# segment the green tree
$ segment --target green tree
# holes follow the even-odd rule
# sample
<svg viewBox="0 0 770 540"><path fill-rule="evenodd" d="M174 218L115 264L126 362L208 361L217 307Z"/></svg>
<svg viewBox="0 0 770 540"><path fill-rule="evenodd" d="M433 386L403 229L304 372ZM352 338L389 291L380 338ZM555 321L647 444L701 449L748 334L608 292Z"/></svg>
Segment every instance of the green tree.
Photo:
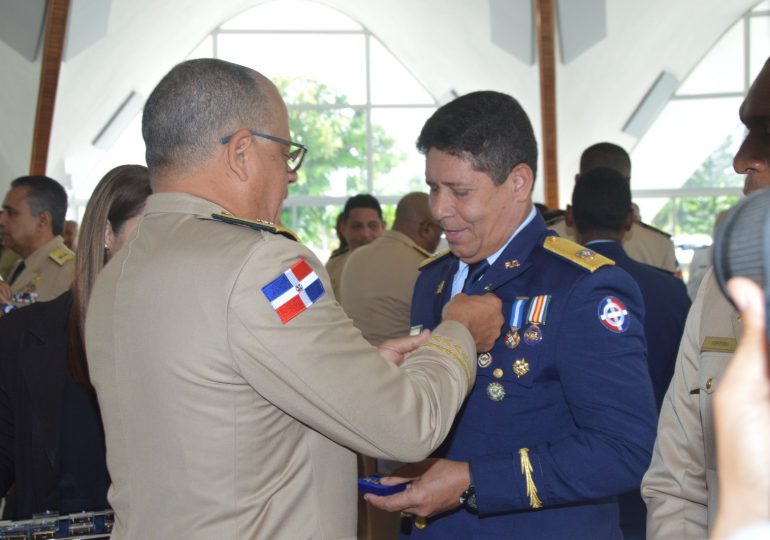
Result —
<svg viewBox="0 0 770 540"><path fill-rule="evenodd" d="M651 224L663 230L672 231L674 235L699 233L711 235L715 219L718 213L731 207L738 201L738 196L709 196L705 197L675 198L667 202L654 218ZM721 143L684 184L684 188L713 188L742 187L744 178L734 172L732 164L733 158L731 149L735 146L731 135Z"/></svg>
<svg viewBox="0 0 770 540"><path fill-rule="evenodd" d="M345 96L321 82L299 78L276 78L275 82L288 104L314 105L309 108L292 108L289 112L289 123L293 138L309 148L296 183L289 188L290 196L320 196L329 194L332 185L343 183L348 194L367 192L367 131L365 110L349 106ZM327 245L336 246L334 227L337 215L341 209L337 207L297 207L293 214L290 208L284 210L282 222L296 231L305 243L319 247ZM372 125L371 151L373 172L375 176L386 173L406 159L404 154L395 150L395 142L380 125Z"/></svg>

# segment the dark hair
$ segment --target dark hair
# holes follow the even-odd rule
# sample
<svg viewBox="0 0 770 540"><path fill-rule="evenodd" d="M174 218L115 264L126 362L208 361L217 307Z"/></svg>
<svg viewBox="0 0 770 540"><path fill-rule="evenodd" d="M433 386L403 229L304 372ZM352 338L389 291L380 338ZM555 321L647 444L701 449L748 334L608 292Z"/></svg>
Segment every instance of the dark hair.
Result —
<svg viewBox="0 0 770 540"><path fill-rule="evenodd" d="M586 173L592 169L599 167L604 167L612 169L618 172L629 181L631 174L631 162L629 154L621 147L615 144L607 142L599 142L585 149L581 155L580 164L580 175Z"/></svg>
<svg viewBox="0 0 770 540"><path fill-rule="evenodd" d="M148 168L140 165L123 165L113 169L106 174L97 185L89 200L81 225L80 239L75 262L75 279L73 287L73 301L69 319L69 330L68 365L74 379L90 389L90 383L83 343L86 308L97 276L105 265L109 256L104 246L105 240L105 229L108 221L117 235L127 221L137 215L143 210L146 200L151 193Z"/></svg>
<svg viewBox="0 0 770 540"><path fill-rule="evenodd" d="M492 91L478 91L460 97L436 110L424 125L417 141L417 149L424 154L433 148L463 159L469 159L475 170L488 173L497 184L502 184L514 167L522 163L528 165L535 176L537 165L537 145L529 118L518 102L512 96Z"/></svg>
<svg viewBox="0 0 770 540"><path fill-rule="evenodd" d="M369 194L359 194L351 197L347 200L342 213L342 220L345 224L349 218L351 211L356 208L369 208L375 210L382 221L383 217L380 204L376 198Z"/></svg>
<svg viewBox="0 0 770 540"><path fill-rule="evenodd" d="M572 209L575 225L580 234L598 230L604 230L619 232L623 230L631 210L631 194L628 180L616 170L604 167L595 168L580 176L574 186L572 197Z"/></svg>
<svg viewBox="0 0 770 540"><path fill-rule="evenodd" d="M39 175L34 176L25 176L17 178L11 182L11 188L23 187L28 190L24 200L30 209L32 215L36 216L46 211L51 214L52 233L56 236L62 234L67 208L67 194L62 185L50 177Z"/></svg>
<svg viewBox="0 0 770 540"><path fill-rule="evenodd" d="M195 59L178 64L160 81L146 102L142 120L142 133L146 146L146 159L150 172L154 175L156 170L169 167L186 169L193 165L200 164L213 155L221 138L241 128L262 130L269 132L275 117L263 85L269 82L257 72L243 66L216 59Z"/></svg>

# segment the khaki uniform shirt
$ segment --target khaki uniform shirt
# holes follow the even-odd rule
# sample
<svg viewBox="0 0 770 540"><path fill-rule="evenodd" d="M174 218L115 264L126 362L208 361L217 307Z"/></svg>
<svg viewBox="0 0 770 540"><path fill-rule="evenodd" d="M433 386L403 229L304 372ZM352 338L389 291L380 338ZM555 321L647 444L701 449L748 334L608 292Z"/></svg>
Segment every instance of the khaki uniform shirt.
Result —
<svg viewBox="0 0 770 540"><path fill-rule="evenodd" d="M634 222L630 230L626 232L623 241L623 248L630 257L635 260L673 273L677 271L677 264L674 245L670 237L664 233L644 224ZM548 223L548 227L556 232L561 236L575 241L575 228L567 226L565 219L562 217L555 221Z"/></svg>
<svg viewBox="0 0 770 540"><path fill-rule="evenodd" d="M390 230L373 242L358 249L349 256L341 276L341 294L339 300L348 315L360 330L367 341L376 345L387 339L408 335L410 324L410 311L412 294L419 271L419 264L431 254L419 246L410 238L401 232Z"/></svg>
<svg viewBox="0 0 770 540"><path fill-rule="evenodd" d="M20 256L15 252L9 249L5 248L0 253L0 276L3 280L8 281L10 274L20 259Z"/></svg>
<svg viewBox="0 0 770 540"><path fill-rule="evenodd" d="M90 375L97 392L105 429L108 466L112 482L107 498L117 515L112 540L160 538L211 539L334 539L355 537L357 492L355 456L350 450L407 461L423 460L444 439L475 378L475 350L472 337L462 325L449 321L433 332L432 341L408 358L400 369L386 361L362 338L329 292L328 275L311 251L284 236L211 219L223 209L208 201L182 193L160 193L149 197L143 219L127 244L99 274L88 309L86 339ZM327 292L284 324L262 290L304 258L320 279Z"/></svg>
<svg viewBox="0 0 770 540"><path fill-rule="evenodd" d="M712 397L735 348L741 329L737 313L719 289L711 268L706 274L687 319L673 377L661 409L657 438L650 467L642 481L642 494L648 507L647 524L647 538L676 540L705 539L709 537L716 513L716 503L718 494L715 437L712 408Z"/></svg>
<svg viewBox="0 0 770 540"><path fill-rule="evenodd" d="M342 274L345 264L352 252L350 250L329 259L326 264L325 267L330 279L335 298L339 300L340 296L340 283Z"/></svg>
<svg viewBox="0 0 770 540"><path fill-rule="evenodd" d="M24 259L25 268L11 285L11 291L13 303L16 307L22 307L37 301L46 301L54 299L70 288L74 278L74 253L65 246L61 236L57 236Z"/></svg>

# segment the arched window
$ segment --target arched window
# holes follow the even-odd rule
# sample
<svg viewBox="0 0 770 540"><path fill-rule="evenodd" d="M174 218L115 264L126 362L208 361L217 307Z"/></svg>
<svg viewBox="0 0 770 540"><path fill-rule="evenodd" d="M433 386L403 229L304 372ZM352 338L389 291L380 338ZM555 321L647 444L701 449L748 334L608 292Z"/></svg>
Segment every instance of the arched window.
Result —
<svg viewBox="0 0 770 540"><path fill-rule="evenodd" d="M738 111L743 98L770 54L770 1L765 0L743 16L722 36L682 83L654 123L632 151L634 199L646 221L672 235L678 247L677 258L686 267L692 256L692 248L711 244L714 221L719 212L734 205L741 195L744 178L733 171L732 159L744 137L745 130L739 120Z"/></svg>
<svg viewBox="0 0 770 540"><path fill-rule="evenodd" d="M188 58L214 57L248 66L259 71L278 85L288 106L292 138L309 148L297 182L290 187L281 222L299 234L300 238L324 260L337 243L334 224L337 214L348 197L358 193L372 193L383 203L388 223L392 223L395 202L408 191L424 191L424 161L413 145L423 124L436 108L436 101L374 35L355 21L340 12L312 1L298 0L282 0L262 3L240 14L218 27L198 45ZM140 127L141 120L138 116L100 164L98 173L106 172L115 163L137 161L137 138L141 144Z"/></svg>

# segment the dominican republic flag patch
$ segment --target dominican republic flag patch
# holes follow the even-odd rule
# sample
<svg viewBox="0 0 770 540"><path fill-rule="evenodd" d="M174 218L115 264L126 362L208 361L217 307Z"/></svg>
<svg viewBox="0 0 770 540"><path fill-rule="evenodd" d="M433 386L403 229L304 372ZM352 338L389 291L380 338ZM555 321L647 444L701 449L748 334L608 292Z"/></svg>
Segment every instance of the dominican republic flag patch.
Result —
<svg viewBox="0 0 770 540"><path fill-rule="evenodd" d="M320 298L325 292L322 282L312 268L305 260L301 260L261 289L263 293L284 324L305 310Z"/></svg>

